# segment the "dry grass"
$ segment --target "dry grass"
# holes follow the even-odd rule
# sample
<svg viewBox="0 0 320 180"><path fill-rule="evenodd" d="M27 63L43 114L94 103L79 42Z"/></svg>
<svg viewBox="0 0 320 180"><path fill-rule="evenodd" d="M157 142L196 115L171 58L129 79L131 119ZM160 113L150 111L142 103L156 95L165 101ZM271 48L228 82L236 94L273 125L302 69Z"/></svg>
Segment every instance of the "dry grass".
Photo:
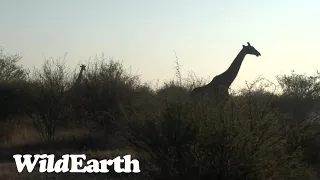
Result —
<svg viewBox="0 0 320 180"><path fill-rule="evenodd" d="M0 145L0 148L4 148L8 147L19 146L29 144L37 143L42 141L41 136L40 138L39 134L34 127L31 122L19 120L16 119L12 124L9 119L9 121L0 123L0 126L5 127L6 127L7 131L6 136ZM60 128L57 132L56 136L56 140L61 140L70 138L74 138L88 136L90 135L90 130L89 132L88 128L83 128L80 127L76 128L71 128L67 129L67 128L64 129Z"/></svg>
<svg viewBox="0 0 320 180"><path fill-rule="evenodd" d="M86 154L87 159L95 158L98 159L112 159L118 156L122 156L130 154L134 157L136 153L129 147L121 147L103 148L89 149L85 147L85 143L96 143L94 142L88 142L93 139L80 139L90 137L90 132L87 128L67 129L60 129L57 133L55 142L51 142L51 144L42 140L30 122L22 121L14 121L19 123L14 124L12 123L3 123L0 125L7 127L8 132L7 137L0 146L1 150L0 151L1 160L3 161L0 165L0 179L6 179L10 180L21 179L94 179L105 179L108 174L78 174L66 173L62 174L50 173L40 173L36 171L31 173L26 172L18 173L12 157L13 154L26 152L34 154L39 153L55 153L58 157L64 154ZM124 138L116 137L107 142L103 143L114 146L120 143L118 141ZM83 143L83 148L74 147L70 142L76 142L78 139L79 144ZM99 144L107 139L101 136L102 140L95 142Z"/></svg>

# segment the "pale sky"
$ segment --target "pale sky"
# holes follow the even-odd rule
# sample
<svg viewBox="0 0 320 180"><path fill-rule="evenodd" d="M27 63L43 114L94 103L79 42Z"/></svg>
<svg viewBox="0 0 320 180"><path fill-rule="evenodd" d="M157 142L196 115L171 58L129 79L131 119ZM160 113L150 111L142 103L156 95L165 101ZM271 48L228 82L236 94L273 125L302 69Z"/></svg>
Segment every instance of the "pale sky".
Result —
<svg viewBox="0 0 320 180"><path fill-rule="evenodd" d="M175 50L182 66L182 75L186 78L188 71L193 71L198 77L211 78L226 70L242 47L248 41L261 53L262 57L247 56L232 87L236 88L245 84L245 80L252 81L260 75L271 80L277 75L287 73L293 70L299 73L313 74L315 70L320 69L320 55L316 52L320 51L320 0L314 0L212 0L102 0L57 0L53 1L45 0L0 0L0 46L4 48L4 53L18 53L24 58L20 61L26 68L38 67L44 62L45 57L62 58L66 52L68 53L66 61L73 70L79 62L85 62L91 57L104 53L104 55L122 61L125 67L131 67L132 73L141 75L141 79L145 81L163 81L172 79L175 74L174 68L175 64Z"/></svg>

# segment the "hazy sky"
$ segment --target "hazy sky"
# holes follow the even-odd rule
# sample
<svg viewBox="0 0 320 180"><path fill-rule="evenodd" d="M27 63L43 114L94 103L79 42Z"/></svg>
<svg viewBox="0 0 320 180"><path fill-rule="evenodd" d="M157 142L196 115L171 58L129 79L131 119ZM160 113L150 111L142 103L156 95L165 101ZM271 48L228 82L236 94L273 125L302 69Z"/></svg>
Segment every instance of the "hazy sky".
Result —
<svg viewBox="0 0 320 180"><path fill-rule="evenodd" d="M141 79L155 82L158 78L161 81L172 79L174 75L175 50L182 66L182 73L185 78L189 71L193 71L198 77L211 78L227 69L244 44L248 41L261 53L262 57L247 56L232 87L236 88L245 84L245 80L251 81L261 75L272 80L274 76L295 70L300 73L314 73L316 69L320 69L320 13L320 0L271 0L267 1L257 0L165 0L158 1L154 0L63 0L50 1L46 0L0 0L0 44L4 49L4 53L18 53L23 56L21 63L28 68L41 65L46 57L60 58L68 51L67 62L71 68L75 68L77 64L102 53L117 60L121 60L126 67L131 67L133 74L141 74Z"/></svg>

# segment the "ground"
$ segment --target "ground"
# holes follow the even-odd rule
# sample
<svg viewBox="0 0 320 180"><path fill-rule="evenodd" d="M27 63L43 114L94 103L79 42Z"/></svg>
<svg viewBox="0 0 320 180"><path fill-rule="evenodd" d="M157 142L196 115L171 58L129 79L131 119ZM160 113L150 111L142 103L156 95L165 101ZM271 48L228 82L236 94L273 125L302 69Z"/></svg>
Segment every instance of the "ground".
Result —
<svg viewBox="0 0 320 180"><path fill-rule="evenodd" d="M123 175L113 173L103 174L76 174L68 173L62 174L50 173L40 173L38 172L28 173L25 169L23 173L18 173L13 159L11 155L19 153L23 154L30 153L30 154L43 153L49 154L53 153L59 156L66 154L86 154L88 158L109 159L130 154L134 157L136 153L130 147L125 145L125 140L119 133L107 139L103 134L93 133L86 128L85 127L72 130L68 129L60 129L57 133L55 140L50 142L44 141L41 139L37 132L30 123L20 123L18 124L12 124L7 127L11 129L7 136L8 137L3 137L3 142L0 146L0 179L6 179L10 180L21 179L106 179L106 177L119 178ZM134 173L130 177L130 179L134 179ZM7 124L2 124L2 127L9 125Z"/></svg>

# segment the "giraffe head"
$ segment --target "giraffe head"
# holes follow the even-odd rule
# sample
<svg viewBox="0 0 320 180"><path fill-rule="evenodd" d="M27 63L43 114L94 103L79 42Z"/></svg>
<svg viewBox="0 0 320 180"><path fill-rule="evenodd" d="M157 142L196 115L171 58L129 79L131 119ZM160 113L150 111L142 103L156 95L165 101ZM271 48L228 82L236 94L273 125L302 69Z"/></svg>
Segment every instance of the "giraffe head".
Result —
<svg viewBox="0 0 320 180"><path fill-rule="evenodd" d="M80 64L80 67L82 71L86 69L86 67L83 63L81 66Z"/></svg>
<svg viewBox="0 0 320 180"><path fill-rule="evenodd" d="M257 57L262 55L259 53L261 52L258 52L253 46L252 47L248 41L247 43L248 45L247 46L243 45L244 51L245 49L246 54L256 55Z"/></svg>

